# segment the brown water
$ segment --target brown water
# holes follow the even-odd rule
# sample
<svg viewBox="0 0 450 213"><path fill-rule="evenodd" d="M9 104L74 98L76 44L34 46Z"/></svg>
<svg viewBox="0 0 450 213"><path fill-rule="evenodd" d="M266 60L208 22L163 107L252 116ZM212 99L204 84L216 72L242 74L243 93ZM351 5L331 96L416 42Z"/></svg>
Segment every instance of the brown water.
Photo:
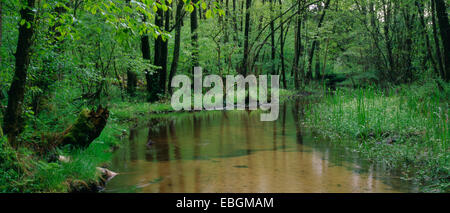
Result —
<svg viewBox="0 0 450 213"><path fill-rule="evenodd" d="M402 192L415 191L414 187L398 178L391 176L381 167L370 166L349 150L338 148L331 142L316 137L301 125L303 103L297 101L281 105L279 119L274 122L261 122L259 112L237 111L225 111L190 113L154 117L145 128L130 129L130 141L114 153L112 170L121 173L107 184L106 192ZM155 142L150 146L145 145L149 139Z"/></svg>

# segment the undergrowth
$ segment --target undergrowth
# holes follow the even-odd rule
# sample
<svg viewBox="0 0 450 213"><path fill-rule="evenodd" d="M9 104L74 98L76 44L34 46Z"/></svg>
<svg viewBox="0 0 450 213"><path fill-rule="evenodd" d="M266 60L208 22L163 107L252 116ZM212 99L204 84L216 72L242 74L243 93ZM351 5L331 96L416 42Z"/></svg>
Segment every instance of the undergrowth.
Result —
<svg viewBox="0 0 450 213"><path fill-rule="evenodd" d="M375 87L369 87L357 89L350 89L342 88L324 95L322 101L308 106L306 112L306 124L329 138L336 143L351 147L365 158L377 163L382 163L392 170L401 171L403 179L411 180L420 186L421 191L448 192L450 188L450 158L449 145L450 137L448 117L450 90L449 83L440 89L435 82L427 82L422 84L406 85L388 89L379 89Z"/></svg>

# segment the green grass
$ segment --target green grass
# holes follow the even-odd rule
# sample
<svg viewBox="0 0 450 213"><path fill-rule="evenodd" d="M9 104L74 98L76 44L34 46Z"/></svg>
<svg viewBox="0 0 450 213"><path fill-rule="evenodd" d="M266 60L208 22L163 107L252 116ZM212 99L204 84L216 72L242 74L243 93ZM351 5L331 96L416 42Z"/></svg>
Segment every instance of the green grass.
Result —
<svg viewBox="0 0 450 213"><path fill-rule="evenodd" d="M100 174L97 172L96 167L108 164L112 157L111 148L117 146L120 142L119 136L125 131L124 125L118 123L112 118L105 128L102 133L87 149L83 150L79 149L71 150L57 149L55 153L69 158L70 162L48 162L48 156L40 156L28 149L24 148L17 150L11 149L8 145L5 137L1 138L0 161L0 192L69 192L73 190L86 190L86 187L98 185L100 180Z"/></svg>
<svg viewBox="0 0 450 213"><path fill-rule="evenodd" d="M448 121L448 117L450 86L447 84L443 92L433 83L427 83L423 85L402 86L386 91L371 87L362 89L350 90L338 90L333 94L325 95L322 101L307 107L306 118L306 124L326 136L331 138L334 142L351 147L356 151L361 153L361 156L374 162L382 163L392 170L401 171L402 178L413 181L420 185L421 191L449 191L450 163L449 141L450 137Z"/></svg>

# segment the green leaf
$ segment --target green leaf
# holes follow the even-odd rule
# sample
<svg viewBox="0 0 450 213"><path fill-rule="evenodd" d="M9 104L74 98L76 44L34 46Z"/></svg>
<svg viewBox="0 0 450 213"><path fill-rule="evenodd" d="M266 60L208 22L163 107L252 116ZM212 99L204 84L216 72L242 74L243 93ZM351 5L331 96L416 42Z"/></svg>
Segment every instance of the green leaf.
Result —
<svg viewBox="0 0 450 213"><path fill-rule="evenodd" d="M211 16L212 15L211 10L207 10L205 15L208 20Z"/></svg>
<svg viewBox="0 0 450 213"><path fill-rule="evenodd" d="M156 5L157 4L153 5L153 11L156 13L158 9Z"/></svg>
<svg viewBox="0 0 450 213"><path fill-rule="evenodd" d="M204 9L204 11L207 7L206 3L204 2L203 1L201 5L202 9Z"/></svg>
<svg viewBox="0 0 450 213"><path fill-rule="evenodd" d="M26 22L25 18L24 20L23 18L20 22L20 24L21 26L25 24Z"/></svg>
<svg viewBox="0 0 450 213"><path fill-rule="evenodd" d="M194 9L193 5L189 5L186 7L186 11L191 13L195 10Z"/></svg>
<svg viewBox="0 0 450 213"><path fill-rule="evenodd" d="M225 15L225 11L221 9L218 10L220 16L221 16Z"/></svg>

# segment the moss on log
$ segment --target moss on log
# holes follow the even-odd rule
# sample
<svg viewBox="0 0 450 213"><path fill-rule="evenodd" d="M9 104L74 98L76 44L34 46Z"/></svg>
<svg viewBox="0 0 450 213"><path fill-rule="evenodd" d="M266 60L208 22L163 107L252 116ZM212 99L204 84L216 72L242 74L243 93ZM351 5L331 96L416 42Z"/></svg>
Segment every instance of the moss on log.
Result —
<svg viewBox="0 0 450 213"><path fill-rule="evenodd" d="M103 108L100 104L96 111L87 109L83 109L78 116L78 117L74 124L62 133L62 138L61 145L70 145L81 148L85 148L89 146L91 142L99 136L106 125L109 116L109 112L107 108Z"/></svg>

